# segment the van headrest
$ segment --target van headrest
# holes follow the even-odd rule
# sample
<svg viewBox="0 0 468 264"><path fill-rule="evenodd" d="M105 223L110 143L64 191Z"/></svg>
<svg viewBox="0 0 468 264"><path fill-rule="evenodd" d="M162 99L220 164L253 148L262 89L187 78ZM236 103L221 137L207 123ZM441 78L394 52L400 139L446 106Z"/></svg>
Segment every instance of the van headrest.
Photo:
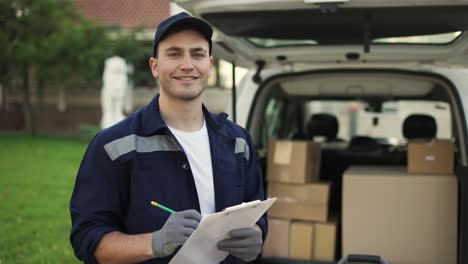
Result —
<svg viewBox="0 0 468 264"><path fill-rule="evenodd" d="M435 118L431 116L422 114L414 114L408 116L405 120L403 124L403 134L405 138L410 139L414 139L419 138L426 139L435 138L437 134L437 126Z"/></svg>
<svg viewBox="0 0 468 264"><path fill-rule="evenodd" d="M315 114L311 116L308 122L307 128L310 138L317 136L324 136L327 140L331 140L336 139L338 132L339 126L337 118L334 115L326 113L318 113L320 114Z"/></svg>

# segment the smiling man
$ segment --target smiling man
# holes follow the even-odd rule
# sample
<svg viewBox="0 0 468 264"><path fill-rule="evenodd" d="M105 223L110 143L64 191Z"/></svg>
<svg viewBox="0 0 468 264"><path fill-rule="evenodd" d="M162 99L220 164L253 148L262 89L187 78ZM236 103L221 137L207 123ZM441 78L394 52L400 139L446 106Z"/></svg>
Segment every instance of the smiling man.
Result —
<svg viewBox="0 0 468 264"><path fill-rule="evenodd" d="M250 137L245 130L227 119L227 114L212 115L203 105L202 95L213 68L212 45L211 39L213 31L209 24L186 13L181 13L164 20L158 27L154 38L153 53L149 63L153 76L160 80L160 93L146 106L119 123L98 133L89 146L84 156L79 170L70 204L72 227L70 239L76 256L86 263L169 263L174 255L198 226L202 214L214 213L240 203L264 198L262 176ZM253 228L230 230L229 237L218 243L218 249L231 253L222 263L241 263L257 259L267 233L267 216L263 216ZM152 199L174 210L172 214L151 206Z"/></svg>

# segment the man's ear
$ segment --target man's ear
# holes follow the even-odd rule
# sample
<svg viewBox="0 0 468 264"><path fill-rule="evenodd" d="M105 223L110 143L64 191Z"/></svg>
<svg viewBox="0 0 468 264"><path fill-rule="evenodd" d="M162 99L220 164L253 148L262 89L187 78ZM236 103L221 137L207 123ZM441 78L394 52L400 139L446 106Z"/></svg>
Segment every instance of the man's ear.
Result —
<svg viewBox="0 0 468 264"><path fill-rule="evenodd" d="M158 70L158 62L157 58L151 57L149 60L149 64L152 74L155 77L153 78L158 78L159 75Z"/></svg>
<svg viewBox="0 0 468 264"><path fill-rule="evenodd" d="M213 56L210 56L209 60L210 58L210 62L209 75L207 76L211 76L213 69L214 61Z"/></svg>

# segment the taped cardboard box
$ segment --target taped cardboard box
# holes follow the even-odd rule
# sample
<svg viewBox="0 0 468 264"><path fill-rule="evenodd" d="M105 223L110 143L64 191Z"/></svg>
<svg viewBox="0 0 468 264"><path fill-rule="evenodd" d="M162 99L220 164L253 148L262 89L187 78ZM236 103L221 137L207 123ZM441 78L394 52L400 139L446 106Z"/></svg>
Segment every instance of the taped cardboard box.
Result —
<svg viewBox="0 0 468 264"><path fill-rule="evenodd" d="M313 249L314 227L313 223L307 222L293 222L291 225L290 232L289 257L295 259L308 260L312 260L313 256Z"/></svg>
<svg viewBox="0 0 468 264"><path fill-rule="evenodd" d="M328 206L323 204L311 205L303 205L293 204L286 202L277 201L269 210L267 213L273 217L285 219L303 220L320 221L324 222L328 220Z"/></svg>
<svg viewBox="0 0 468 264"><path fill-rule="evenodd" d="M455 264L457 260L457 232L458 190L456 176L450 175L409 175L404 167L351 167L344 173L343 182L342 239L342 255L358 253L380 255L390 263L403 264Z"/></svg>
<svg viewBox="0 0 468 264"><path fill-rule="evenodd" d="M268 212L269 216L277 218L301 220L320 221L324 222L328 221L328 206L331 183L299 184L295 184L275 183L269 182L267 192L268 196L277 198L278 199Z"/></svg>
<svg viewBox="0 0 468 264"><path fill-rule="evenodd" d="M449 140L434 140L430 141L416 140L411 140L408 145L408 173L417 174L446 174L450 175L453 174L454 154L454 148L453 143Z"/></svg>
<svg viewBox="0 0 468 264"><path fill-rule="evenodd" d="M331 183L327 182L321 182L306 184L294 184L280 183L268 182L268 186L267 190L269 196L278 198L278 200L283 200L286 202L304 204L328 204L329 200L330 191Z"/></svg>
<svg viewBox="0 0 468 264"><path fill-rule="evenodd" d="M331 222L323 223L315 223L314 247L313 250L313 259L323 261L332 261L335 259L336 239L337 229L336 224L336 220Z"/></svg>
<svg viewBox="0 0 468 264"><path fill-rule="evenodd" d="M290 227L291 221L283 219L276 219L269 217L268 220L269 229L267 237L263 247L262 256L265 257L278 257L289 258L289 243Z"/></svg>
<svg viewBox="0 0 468 264"><path fill-rule="evenodd" d="M270 142L268 152L267 181L273 182L292 183L306 183L317 182L319 178L320 169L321 149L320 144L309 141L290 141L280 140Z"/></svg>
<svg viewBox="0 0 468 264"><path fill-rule="evenodd" d="M289 257L293 259L329 261L334 261L336 242L336 222L322 223L298 221L300 222L292 222L291 225L290 232Z"/></svg>

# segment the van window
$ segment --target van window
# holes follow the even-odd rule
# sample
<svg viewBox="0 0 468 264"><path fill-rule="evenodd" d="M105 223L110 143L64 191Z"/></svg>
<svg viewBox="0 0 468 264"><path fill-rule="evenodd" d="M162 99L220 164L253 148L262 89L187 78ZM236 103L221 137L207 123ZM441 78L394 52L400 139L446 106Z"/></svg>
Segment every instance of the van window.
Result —
<svg viewBox="0 0 468 264"><path fill-rule="evenodd" d="M405 142L402 130L404 120L411 114L424 114L429 115L435 118L437 125L437 138L451 139L452 135L451 111L449 104L444 102L399 100L401 101L393 101L383 102L377 110L366 102L356 101L311 101L307 103L305 110L305 125L310 116L319 113L327 113L333 115L337 118L339 124L338 137L348 141L353 137L359 135L369 136L375 138L383 138L388 139L391 143L396 144Z"/></svg>
<svg viewBox="0 0 468 264"><path fill-rule="evenodd" d="M261 135L261 145L266 147L271 139L279 138L279 134L282 123L281 119L285 105L284 101L280 100L276 98L269 99L269 101L265 109L263 118L262 123L263 123Z"/></svg>

